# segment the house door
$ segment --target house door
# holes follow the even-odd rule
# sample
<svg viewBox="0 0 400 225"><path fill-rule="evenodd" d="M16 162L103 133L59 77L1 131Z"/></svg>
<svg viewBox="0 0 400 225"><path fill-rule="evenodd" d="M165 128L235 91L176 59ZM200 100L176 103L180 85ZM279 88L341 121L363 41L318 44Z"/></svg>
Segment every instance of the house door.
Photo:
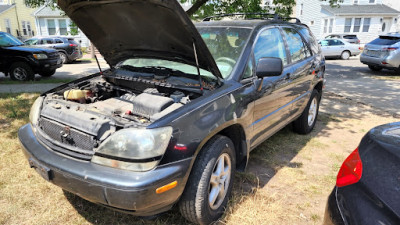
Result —
<svg viewBox="0 0 400 225"><path fill-rule="evenodd" d="M384 18L382 24L381 32L382 34L386 34L386 33L390 32L390 29L392 25L392 18Z"/></svg>

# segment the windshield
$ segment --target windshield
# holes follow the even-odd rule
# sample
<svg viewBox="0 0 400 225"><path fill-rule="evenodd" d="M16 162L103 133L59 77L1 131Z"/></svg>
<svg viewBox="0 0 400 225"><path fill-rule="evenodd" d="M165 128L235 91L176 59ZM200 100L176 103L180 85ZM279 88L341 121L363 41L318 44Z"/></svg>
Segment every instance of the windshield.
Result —
<svg viewBox="0 0 400 225"><path fill-rule="evenodd" d="M223 27L197 27L198 30L211 53L223 77L228 79L244 47L251 32L251 29L245 28ZM164 67L190 74L197 75L198 73L196 67L187 64L165 60L142 58L137 58L135 59L130 59L123 61L120 65L120 67L126 66L141 67ZM216 77L208 71L201 69L200 74L207 77L214 78Z"/></svg>
<svg viewBox="0 0 400 225"><path fill-rule="evenodd" d="M7 33L0 33L0 46L2 47L19 46L24 44L19 40L11 35Z"/></svg>
<svg viewBox="0 0 400 225"><path fill-rule="evenodd" d="M38 39L33 38L35 39L30 39L25 41L24 43L27 45L36 45L38 43Z"/></svg>

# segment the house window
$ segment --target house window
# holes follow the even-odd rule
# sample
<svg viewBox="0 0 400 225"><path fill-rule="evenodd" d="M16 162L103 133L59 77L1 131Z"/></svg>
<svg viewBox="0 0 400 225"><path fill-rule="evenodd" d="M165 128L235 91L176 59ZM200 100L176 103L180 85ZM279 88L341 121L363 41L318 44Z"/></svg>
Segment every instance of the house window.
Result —
<svg viewBox="0 0 400 225"><path fill-rule="evenodd" d="M358 4L358 0L354 0L353 3L354 4Z"/></svg>
<svg viewBox="0 0 400 225"><path fill-rule="evenodd" d="M375 3L375 0L369 0L369 3Z"/></svg>
<svg viewBox="0 0 400 225"><path fill-rule="evenodd" d="M371 18L364 18L363 25L363 31L361 32L369 32L369 30Z"/></svg>
<svg viewBox="0 0 400 225"><path fill-rule="evenodd" d="M333 25L334 19L330 19L329 26L329 33L332 33L333 27Z"/></svg>
<svg viewBox="0 0 400 225"><path fill-rule="evenodd" d="M66 35L68 34L67 29L67 24L65 19L60 19L58 20L59 26L60 35Z"/></svg>
<svg viewBox="0 0 400 225"><path fill-rule="evenodd" d="M353 32L358 32L360 31L361 23L361 18L355 18L354 23Z"/></svg>
<svg viewBox="0 0 400 225"><path fill-rule="evenodd" d="M54 19L48 19L47 22L48 34L50 35L54 35L56 34L56 30L55 21Z"/></svg>
<svg viewBox="0 0 400 225"><path fill-rule="evenodd" d="M22 21L22 25L23 35L25 36L29 35L27 33L26 22L24 21Z"/></svg>
<svg viewBox="0 0 400 225"><path fill-rule="evenodd" d="M9 19L5 19L5 24L6 32L10 34L11 34L11 27L10 20Z"/></svg>
<svg viewBox="0 0 400 225"><path fill-rule="evenodd" d="M313 26L314 24L314 20L312 20L311 22L310 20L310 25Z"/></svg>
<svg viewBox="0 0 400 225"><path fill-rule="evenodd" d="M352 22L352 18L347 18L346 17L345 22L344 32L347 33L351 31Z"/></svg>

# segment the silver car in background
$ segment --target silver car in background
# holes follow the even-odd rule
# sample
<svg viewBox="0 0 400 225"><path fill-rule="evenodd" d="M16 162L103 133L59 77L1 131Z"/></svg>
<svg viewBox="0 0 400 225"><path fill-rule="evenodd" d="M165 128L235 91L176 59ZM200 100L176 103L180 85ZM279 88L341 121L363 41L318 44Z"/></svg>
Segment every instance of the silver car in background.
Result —
<svg viewBox="0 0 400 225"><path fill-rule="evenodd" d="M325 39L341 39L346 41L352 44L360 44L360 40L358 39L357 35L353 34L331 34L327 36L326 35Z"/></svg>
<svg viewBox="0 0 400 225"><path fill-rule="evenodd" d="M371 70L375 71L379 71L383 69L383 68L393 70L400 71L400 33L387 33L389 34L378 36L380 37L365 45L363 53L361 54L360 61L368 66Z"/></svg>
<svg viewBox="0 0 400 225"><path fill-rule="evenodd" d="M319 41L323 55L328 58L329 57L339 57L342 59L347 60L352 56L356 56L360 54L360 47L357 45L352 44L344 40L340 39L326 39Z"/></svg>

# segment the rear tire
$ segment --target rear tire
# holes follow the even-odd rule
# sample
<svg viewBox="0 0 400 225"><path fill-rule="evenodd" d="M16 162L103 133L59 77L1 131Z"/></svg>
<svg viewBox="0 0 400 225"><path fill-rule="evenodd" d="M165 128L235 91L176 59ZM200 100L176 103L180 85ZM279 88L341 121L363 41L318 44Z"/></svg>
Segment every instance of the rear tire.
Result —
<svg viewBox="0 0 400 225"><path fill-rule="evenodd" d="M349 51L345 50L346 51L343 51L341 55L341 59L346 60L348 60L350 58L351 54Z"/></svg>
<svg viewBox="0 0 400 225"><path fill-rule="evenodd" d="M43 71L40 73L39 74L40 76L45 77L49 77L55 74L56 70L51 70L49 71Z"/></svg>
<svg viewBox="0 0 400 225"><path fill-rule="evenodd" d="M307 134L311 132L314 127L317 120L317 119L321 97L321 95L318 91L314 89L312 92L310 99L306 107L301 115L298 119L293 122L293 128L296 133L303 134Z"/></svg>
<svg viewBox="0 0 400 225"><path fill-rule="evenodd" d="M234 146L232 141L224 136L218 135L214 137L206 144L198 155L193 167L185 189L180 199L179 206L181 214L188 220L197 224L209 224L219 219L223 214L232 190L234 176L236 163Z"/></svg>
<svg viewBox="0 0 400 225"><path fill-rule="evenodd" d="M23 62L17 62L13 64L12 64L9 71L10 77L13 80L26 81L35 79L34 78L34 72L30 66L27 63Z"/></svg>
<svg viewBox="0 0 400 225"><path fill-rule="evenodd" d="M368 65L369 69L373 71L380 71L384 68L378 66Z"/></svg>
<svg viewBox="0 0 400 225"><path fill-rule="evenodd" d="M66 54L62 52L59 52L60 57L63 64L64 64L68 63L68 59Z"/></svg>

